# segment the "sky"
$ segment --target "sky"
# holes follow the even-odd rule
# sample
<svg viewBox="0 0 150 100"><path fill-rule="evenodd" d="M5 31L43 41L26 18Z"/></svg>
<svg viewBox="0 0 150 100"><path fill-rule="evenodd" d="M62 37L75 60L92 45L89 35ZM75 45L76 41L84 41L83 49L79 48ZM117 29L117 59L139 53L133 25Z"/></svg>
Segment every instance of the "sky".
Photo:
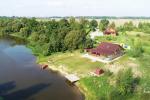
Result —
<svg viewBox="0 0 150 100"><path fill-rule="evenodd" d="M60 16L119 16L117 17L124 16L144 16L149 17L150 15L150 0L0 0L0 16L17 16L36 17L41 17Z"/></svg>

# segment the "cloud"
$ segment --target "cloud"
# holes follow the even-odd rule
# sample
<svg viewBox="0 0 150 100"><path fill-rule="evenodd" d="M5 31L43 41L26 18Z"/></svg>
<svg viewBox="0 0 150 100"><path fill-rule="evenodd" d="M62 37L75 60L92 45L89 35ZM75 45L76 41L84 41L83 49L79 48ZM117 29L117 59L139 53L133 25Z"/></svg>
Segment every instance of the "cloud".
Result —
<svg viewBox="0 0 150 100"><path fill-rule="evenodd" d="M0 16L8 15L11 16L56 16L54 15L63 16L76 16L81 15L100 16L104 16L108 15L113 16L138 16L150 16L149 12L148 14L150 8L149 3L150 5L150 0L0 0Z"/></svg>
<svg viewBox="0 0 150 100"><path fill-rule="evenodd" d="M59 6L63 6L65 4L61 1L49 1L47 2L48 6L55 6L53 7Z"/></svg>

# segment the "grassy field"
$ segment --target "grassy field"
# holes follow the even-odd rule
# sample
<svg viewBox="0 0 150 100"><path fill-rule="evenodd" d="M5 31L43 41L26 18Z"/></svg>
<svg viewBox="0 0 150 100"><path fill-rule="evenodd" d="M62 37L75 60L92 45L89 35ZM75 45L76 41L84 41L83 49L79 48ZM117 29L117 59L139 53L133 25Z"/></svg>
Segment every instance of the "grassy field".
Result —
<svg viewBox="0 0 150 100"><path fill-rule="evenodd" d="M84 58L81 57L83 53L81 53L78 51L62 53L57 53L50 56L46 57L39 56L38 61L38 62L43 63L47 63L48 60L50 64L55 65L55 67L60 68L60 66L62 66L66 69L68 73L77 73L77 75L86 76L86 77L81 78L81 79L78 83L78 85L84 93L86 96L86 100L99 100L99 97L103 97L100 100L108 96L109 91L113 90L112 89L112 86L110 80L114 78L115 76L115 74L114 74L110 76L107 74L111 74L109 72L105 72L107 73L100 77L92 77L87 74L92 71L99 67L112 72L115 73L116 70L121 70L131 68L133 72L136 77L140 77L139 91L141 92L141 90L143 94L139 96L138 94L139 92L132 97L131 98L130 100L136 100L134 99L141 100L142 95L147 95L145 96L150 97L150 94L148 93L143 93L144 90L148 90L149 92L150 86L150 76L149 72L150 68L150 62L149 64L150 58L150 35L145 33L139 32L126 32L125 34L120 33L120 35L116 37L110 36L97 37L96 40L97 42L101 42L105 41L117 43L123 43L128 45L132 47L130 48L133 49L133 45L132 42L134 38L134 41L138 41L142 43L142 46L144 50L144 54L138 57L131 57L127 52L129 51L126 51L126 53L123 57L116 61L110 64L104 64L100 62L92 62L91 60ZM147 99L142 99L145 100Z"/></svg>
<svg viewBox="0 0 150 100"><path fill-rule="evenodd" d="M83 75L90 73L88 72L95 70L93 69L99 68L97 67L103 68L104 64L99 62L92 62L91 60L83 58L82 55L84 55L78 52L80 51L76 51L74 52L58 53L52 55L46 58L44 57L40 57L39 61L37 62L42 62L44 63L45 61L49 61L51 64L56 66L57 67L61 66L65 68L63 69L65 69L70 73L77 73L81 75L82 73L82 75L85 74Z"/></svg>
<svg viewBox="0 0 150 100"><path fill-rule="evenodd" d="M115 22L116 26L118 26L122 25L126 22L128 22L132 21L134 25L138 26L139 22L150 22L150 20L148 19L133 19L135 20L131 19L112 19L108 20L111 22Z"/></svg>
<svg viewBox="0 0 150 100"><path fill-rule="evenodd" d="M113 64L119 64L121 67L132 68L134 74L135 74L139 75L140 79L140 82L139 87L143 88L142 89L141 91L143 92L144 91L150 91L150 73L149 75L150 67L150 61L149 63L150 59L150 34L148 34L140 32L126 32L126 35L121 35L117 37L103 36L105 37L97 37L97 39L95 39L99 42L106 41L117 43L123 43L128 45L132 47L130 48L133 49L133 47L132 43L133 39L136 41L140 42L142 45L142 49L143 47L144 51L143 55L142 55L138 57L134 58L127 54L122 58L118 60L118 61ZM135 100L137 98L139 100L140 100L142 99L140 98L144 96L139 97L134 96L132 100ZM145 93L145 92L142 94L150 98L150 93ZM147 100L147 98L143 98L143 100Z"/></svg>

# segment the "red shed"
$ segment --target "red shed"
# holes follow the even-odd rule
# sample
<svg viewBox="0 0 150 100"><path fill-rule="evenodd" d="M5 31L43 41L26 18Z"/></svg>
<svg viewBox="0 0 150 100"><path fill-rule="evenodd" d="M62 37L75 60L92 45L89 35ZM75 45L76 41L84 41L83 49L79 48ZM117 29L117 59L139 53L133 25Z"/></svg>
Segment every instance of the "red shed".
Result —
<svg viewBox="0 0 150 100"><path fill-rule="evenodd" d="M104 35L118 35L116 30L112 28L107 28L104 32L103 31Z"/></svg>
<svg viewBox="0 0 150 100"><path fill-rule="evenodd" d="M104 73L104 70L99 68L97 68L94 73L97 75L100 75Z"/></svg>
<svg viewBox="0 0 150 100"><path fill-rule="evenodd" d="M43 64L42 66L41 64L41 69L43 69L43 70L47 68L49 66L47 64Z"/></svg>

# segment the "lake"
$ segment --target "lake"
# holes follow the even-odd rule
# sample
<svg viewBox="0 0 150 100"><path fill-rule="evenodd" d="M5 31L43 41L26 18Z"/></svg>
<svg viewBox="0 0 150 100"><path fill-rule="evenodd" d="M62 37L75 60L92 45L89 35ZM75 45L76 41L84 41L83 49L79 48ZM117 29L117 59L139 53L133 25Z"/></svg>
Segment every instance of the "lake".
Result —
<svg viewBox="0 0 150 100"><path fill-rule="evenodd" d="M55 72L49 69L47 70L42 70L36 62L36 57L33 55L31 50L25 47L21 41L18 42L11 38L0 38L0 100L84 100L84 96L83 95L76 86L71 86L66 83L66 79L59 72Z"/></svg>

